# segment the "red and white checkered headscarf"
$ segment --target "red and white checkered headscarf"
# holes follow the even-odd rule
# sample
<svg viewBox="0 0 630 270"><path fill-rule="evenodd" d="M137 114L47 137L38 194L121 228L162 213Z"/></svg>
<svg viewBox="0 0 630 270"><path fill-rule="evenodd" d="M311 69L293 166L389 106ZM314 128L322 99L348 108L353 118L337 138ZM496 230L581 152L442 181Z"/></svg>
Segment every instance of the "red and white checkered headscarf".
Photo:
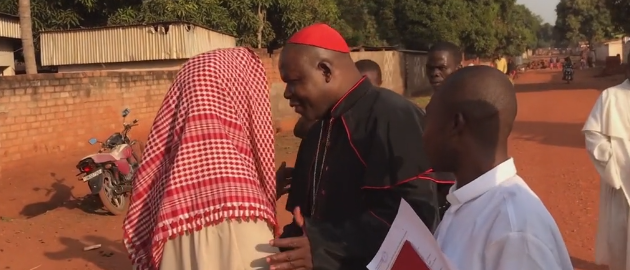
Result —
<svg viewBox="0 0 630 270"><path fill-rule="evenodd" d="M130 208L124 223L124 241L133 265L139 270L157 270L161 262L165 242L169 239L232 219L264 220L274 229L277 224L275 213L276 191L274 160L274 131L271 117L269 95L265 70L259 58L251 51L245 48L232 48L212 51L192 58L181 69L166 96L153 124L143 157L143 161L135 177Z"/></svg>

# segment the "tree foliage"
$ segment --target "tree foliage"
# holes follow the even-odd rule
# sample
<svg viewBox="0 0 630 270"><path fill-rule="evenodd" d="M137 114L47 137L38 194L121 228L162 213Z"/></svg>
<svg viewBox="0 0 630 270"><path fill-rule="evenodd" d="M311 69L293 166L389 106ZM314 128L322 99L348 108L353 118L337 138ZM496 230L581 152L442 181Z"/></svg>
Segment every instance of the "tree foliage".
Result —
<svg viewBox="0 0 630 270"><path fill-rule="evenodd" d="M533 48L539 45L541 20L524 6L515 4L515 0L322 0L313 1L293 0L109 0L31 0L33 22L35 37L39 31L84 27L138 24L171 21L186 21L237 36L240 44L258 47L281 46L288 37L301 28L315 22L325 22L340 30L351 46L399 46L411 49L424 49L438 41L449 41L459 44L468 52L480 55L492 55L498 53L519 55L527 48ZM0 0L0 12L17 14L17 0Z"/></svg>
<svg viewBox="0 0 630 270"><path fill-rule="evenodd" d="M555 47L557 43L556 40L557 40L555 32L554 26L548 23L543 23L539 28L536 34L537 34L538 44L537 42L537 47L541 48L554 47Z"/></svg>
<svg viewBox="0 0 630 270"><path fill-rule="evenodd" d="M556 7L557 17L555 28L560 38L565 40L573 44L576 44L581 41L586 41L590 44L598 42L611 37L618 32L619 28L614 26L610 11L603 1L599 0L561 0Z"/></svg>
<svg viewBox="0 0 630 270"><path fill-rule="evenodd" d="M630 35L630 0L605 0L606 5L610 11L611 21L616 25L626 34Z"/></svg>

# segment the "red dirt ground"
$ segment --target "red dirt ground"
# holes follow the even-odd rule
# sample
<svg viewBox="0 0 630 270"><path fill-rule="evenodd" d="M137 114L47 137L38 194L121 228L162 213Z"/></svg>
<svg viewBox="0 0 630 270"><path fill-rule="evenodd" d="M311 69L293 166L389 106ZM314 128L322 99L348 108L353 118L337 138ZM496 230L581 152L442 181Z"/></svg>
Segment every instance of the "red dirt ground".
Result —
<svg viewBox="0 0 630 270"><path fill-rule="evenodd" d="M517 81L519 112L511 141L511 152L515 159L521 175L541 197L559 224L572 257L575 269L590 270L608 269L593 264L593 247L597 214L598 178L583 148L583 138L580 132L583 123L600 90L623 81L620 77L592 78L596 71L577 71L574 83L568 85L560 81L559 72L535 71L524 74ZM0 187L0 242L0 269L18 269L115 270L130 269L130 265L121 242L121 229L122 217L105 216L90 212L88 207L94 203L81 198L88 192L87 186L76 180L74 166L82 156L89 153L89 148L82 151L47 157L21 164L5 165ZM299 142L290 135L279 135L276 143L277 163L284 161L292 165ZM290 220L290 215L283 211L284 200L280 200L279 207L281 222L285 223ZM83 247L101 243L102 248L91 251L83 251Z"/></svg>

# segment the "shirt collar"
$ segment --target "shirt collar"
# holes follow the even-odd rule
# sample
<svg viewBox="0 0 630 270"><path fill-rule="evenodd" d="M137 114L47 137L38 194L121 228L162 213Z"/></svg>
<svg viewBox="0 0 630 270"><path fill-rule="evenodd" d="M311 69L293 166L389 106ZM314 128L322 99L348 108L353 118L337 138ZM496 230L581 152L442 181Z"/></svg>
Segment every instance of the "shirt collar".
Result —
<svg viewBox="0 0 630 270"><path fill-rule="evenodd" d="M338 118L349 110L365 95L367 91L373 87L369 80L364 76L363 76L352 88L348 90L344 96L331 108L330 115L334 118Z"/></svg>
<svg viewBox="0 0 630 270"><path fill-rule="evenodd" d="M480 196L486 192L499 185L503 182L515 176L517 173L513 158L510 158L484 174L459 189L453 184L447 197L448 202L452 205L460 205L465 203Z"/></svg>

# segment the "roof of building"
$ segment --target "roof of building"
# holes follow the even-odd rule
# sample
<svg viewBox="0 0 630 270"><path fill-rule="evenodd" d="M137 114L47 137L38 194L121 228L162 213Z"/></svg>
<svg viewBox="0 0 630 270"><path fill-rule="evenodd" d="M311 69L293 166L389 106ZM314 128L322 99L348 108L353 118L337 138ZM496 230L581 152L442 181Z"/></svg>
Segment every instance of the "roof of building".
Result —
<svg viewBox="0 0 630 270"><path fill-rule="evenodd" d="M39 32L41 33L60 33L80 31L96 30L105 29L112 29L121 28L119 29L131 28L141 26L152 26L157 27L163 25L170 25L175 24L179 25L181 24L192 25L210 31L219 33L233 37L237 37L235 35L226 33L221 31L214 30L202 25L197 24L183 21L164 21L166 22L143 23L139 24L121 25L114 25L94 27L84 27L67 29L55 30L49 30Z"/></svg>
<svg viewBox="0 0 630 270"><path fill-rule="evenodd" d="M4 13L0 12L0 17L9 19L18 21L19 23L19 16L6 13Z"/></svg>

